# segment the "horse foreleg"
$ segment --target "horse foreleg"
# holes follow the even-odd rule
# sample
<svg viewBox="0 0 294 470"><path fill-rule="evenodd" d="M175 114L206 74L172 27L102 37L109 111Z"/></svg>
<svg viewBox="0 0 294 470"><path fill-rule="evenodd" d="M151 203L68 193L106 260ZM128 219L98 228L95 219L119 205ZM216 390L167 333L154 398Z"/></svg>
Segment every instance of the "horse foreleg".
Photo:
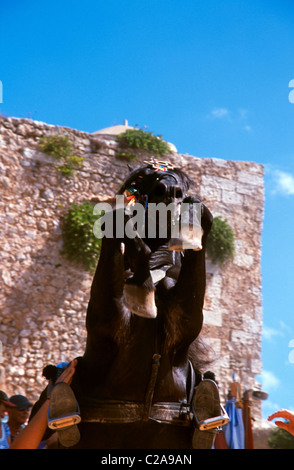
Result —
<svg viewBox="0 0 294 470"><path fill-rule="evenodd" d="M123 314L121 307L124 283L124 256L121 247L120 241L113 238L103 238L99 260L91 286L90 297L87 314L87 327L93 327L97 322L106 325L119 315Z"/></svg>
<svg viewBox="0 0 294 470"><path fill-rule="evenodd" d="M151 251L137 233L136 237L132 239L125 238L126 254L127 261L130 266L133 275L128 278L124 286L124 299L125 305L135 314L147 318L155 318L157 315L157 310L155 302L155 287L150 273L149 262Z"/></svg>
<svg viewBox="0 0 294 470"><path fill-rule="evenodd" d="M206 280L205 254L206 248L206 240L212 225L212 215L206 207L202 205L201 225L203 234L201 242L202 246L201 250L188 249L184 251L184 255L181 268L179 272L177 280L169 293L169 314L166 323L169 334L167 336L179 346L186 346L197 338L201 330L203 322L203 312L202 312L205 294Z"/></svg>
<svg viewBox="0 0 294 470"><path fill-rule="evenodd" d="M152 281L149 268L149 259L151 250L144 242L134 228L131 232L132 236L128 236L125 230L126 224L132 222L130 218L123 209L116 209L105 216L105 223L113 227L112 236L106 233L102 240L102 247L99 261L94 278L91 291L91 297L89 306L90 310L95 303L95 309L100 311L100 315L105 316L107 311L111 311L114 315L126 309L140 316L152 318L156 317L157 312L154 297L155 288ZM104 319L107 322L110 317Z"/></svg>

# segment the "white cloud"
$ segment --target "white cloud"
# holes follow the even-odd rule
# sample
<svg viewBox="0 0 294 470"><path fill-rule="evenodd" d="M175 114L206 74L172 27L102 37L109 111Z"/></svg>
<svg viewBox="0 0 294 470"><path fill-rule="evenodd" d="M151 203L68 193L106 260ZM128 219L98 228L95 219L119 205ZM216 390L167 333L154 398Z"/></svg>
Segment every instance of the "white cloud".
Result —
<svg viewBox="0 0 294 470"><path fill-rule="evenodd" d="M277 336L283 336L283 333L280 331L279 330L268 327L265 325L264 324L262 334L264 339L268 341L272 341L273 338Z"/></svg>
<svg viewBox="0 0 294 470"><path fill-rule="evenodd" d="M289 173L283 171L277 170L276 169L274 173L274 177L275 187L274 192L283 194L288 195L294 195L294 176Z"/></svg>
<svg viewBox="0 0 294 470"><path fill-rule="evenodd" d="M247 109L242 108L238 110L239 115L241 119L247 119L249 112Z"/></svg>
<svg viewBox="0 0 294 470"><path fill-rule="evenodd" d="M271 164L265 164L264 169L265 167L265 175L267 179L266 187L269 193L275 195L290 196L294 196L294 177L293 173L292 173L278 169Z"/></svg>
<svg viewBox="0 0 294 470"><path fill-rule="evenodd" d="M250 112L246 109L240 109L232 111L225 107L218 107L220 108L215 108L210 111L206 116L206 118L210 119L225 120L247 132L252 132L252 126L247 123L247 117Z"/></svg>
<svg viewBox="0 0 294 470"><path fill-rule="evenodd" d="M215 108L210 112L210 116L215 117L213 118L221 119L229 116L230 113L228 109L226 108Z"/></svg>
<svg viewBox="0 0 294 470"><path fill-rule="evenodd" d="M263 416L266 418L270 415L279 410L283 408L284 408L284 406L278 403L274 402L269 399L265 400L267 401L262 402L262 406ZM270 427L271 426L276 429L276 425L274 423L274 421L270 421L267 423ZM291 411L294 411L294 407L290 405L291 406L287 406L287 409Z"/></svg>
<svg viewBox="0 0 294 470"><path fill-rule="evenodd" d="M290 325L286 323L282 320L280 320L279 323L281 330L283 330L287 334L291 334L293 333L293 329L292 329L291 325Z"/></svg>
<svg viewBox="0 0 294 470"><path fill-rule="evenodd" d="M244 128L245 131L250 132L251 132L252 129L250 125L245 125Z"/></svg>
<svg viewBox="0 0 294 470"><path fill-rule="evenodd" d="M268 399L262 403L262 409L264 414L269 415L270 415L282 408L278 403L273 402L269 399ZM269 422L269 426L271 423L273 422ZM274 428L274 425L273 426Z"/></svg>
<svg viewBox="0 0 294 470"><path fill-rule="evenodd" d="M260 376L261 381L263 390L267 392L270 390L276 389L278 388L280 384L280 380L270 371L268 371L264 370Z"/></svg>

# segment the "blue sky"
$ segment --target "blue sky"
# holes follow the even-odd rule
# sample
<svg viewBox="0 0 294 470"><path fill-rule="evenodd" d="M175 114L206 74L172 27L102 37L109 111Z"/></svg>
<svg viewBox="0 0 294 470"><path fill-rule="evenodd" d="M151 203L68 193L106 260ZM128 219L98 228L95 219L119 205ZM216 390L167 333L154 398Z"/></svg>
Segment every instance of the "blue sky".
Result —
<svg viewBox="0 0 294 470"><path fill-rule="evenodd" d="M264 373L260 379L270 398L263 404L264 416L281 407L294 409L294 273L294 223L292 219L294 203L294 105L289 96L292 89L289 84L294 78L294 3L286 0L207 1L189 0L131 0L124 2L117 0L52 1L48 2L11 0L0 0L0 79L3 89L3 101L0 105L0 113L7 116L25 117L91 132L128 120L130 125L147 126L149 130L175 144L179 152L197 156L252 161L265 165L265 213L262 243L263 300L264 316L263 355Z"/></svg>

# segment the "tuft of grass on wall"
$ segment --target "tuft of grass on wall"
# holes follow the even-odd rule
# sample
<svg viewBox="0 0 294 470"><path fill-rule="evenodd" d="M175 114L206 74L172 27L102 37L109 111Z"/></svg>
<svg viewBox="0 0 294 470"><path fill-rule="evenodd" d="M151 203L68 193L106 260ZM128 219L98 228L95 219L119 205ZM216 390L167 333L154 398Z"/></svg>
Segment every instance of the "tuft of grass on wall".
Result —
<svg viewBox="0 0 294 470"><path fill-rule="evenodd" d="M128 129L123 133L117 136L116 139L119 142L122 149L132 149L143 150L156 157L162 157L167 154L171 153L168 143L163 140L161 135L156 136L151 132L146 131L141 129Z"/></svg>
<svg viewBox="0 0 294 470"><path fill-rule="evenodd" d="M64 176L68 177L72 177L76 169L83 164L83 158L72 154L72 147L70 142L67 136L63 135L55 134L45 136L40 139L39 149L43 152L56 158L60 163L56 169Z"/></svg>

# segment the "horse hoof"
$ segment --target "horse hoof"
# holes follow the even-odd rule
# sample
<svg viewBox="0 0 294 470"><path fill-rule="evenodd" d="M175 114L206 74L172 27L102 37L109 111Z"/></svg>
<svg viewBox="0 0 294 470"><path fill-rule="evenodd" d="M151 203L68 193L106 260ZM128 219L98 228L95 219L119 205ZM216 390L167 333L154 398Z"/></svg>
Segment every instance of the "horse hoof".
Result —
<svg viewBox="0 0 294 470"><path fill-rule="evenodd" d="M148 318L156 318L157 314L157 308L155 302L154 291L147 290L142 287L132 284L125 284L124 289L124 302L126 307L133 313L141 317Z"/></svg>
<svg viewBox="0 0 294 470"><path fill-rule="evenodd" d="M173 251L183 251L189 249L196 251L200 251L202 249L202 245L201 240L197 239L186 239L186 240L182 238L171 238L168 244L168 248Z"/></svg>

